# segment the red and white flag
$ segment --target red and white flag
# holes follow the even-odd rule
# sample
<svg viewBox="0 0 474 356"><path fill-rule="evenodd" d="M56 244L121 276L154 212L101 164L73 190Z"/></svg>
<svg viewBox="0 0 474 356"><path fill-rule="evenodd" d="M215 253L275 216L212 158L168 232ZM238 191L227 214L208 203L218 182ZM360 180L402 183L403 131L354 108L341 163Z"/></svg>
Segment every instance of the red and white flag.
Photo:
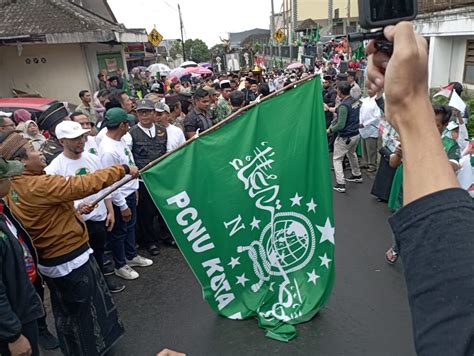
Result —
<svg viewBox="0 0 474 356"><path fill-rule="evenodd" d="M452 83L451 85L447 85L443 87L441 87L439 91L433 96L435 97L439 96L443 96L447 98L449 98L450 97L453 90L454 85Z"/></svg>

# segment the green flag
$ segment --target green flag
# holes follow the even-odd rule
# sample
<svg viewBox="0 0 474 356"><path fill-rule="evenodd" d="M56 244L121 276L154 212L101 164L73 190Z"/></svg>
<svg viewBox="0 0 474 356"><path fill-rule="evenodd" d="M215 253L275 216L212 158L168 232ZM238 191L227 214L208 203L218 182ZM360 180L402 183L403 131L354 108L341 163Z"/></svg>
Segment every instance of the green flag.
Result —
<svg viewBox="0 0 474 356"><path fill-rule="evenodd" d="M319 42L321 37L320 34L320 26L318 25L317 24L315 37L314 39L315 43L318 43Z"/></svg>
<svg viewBox="0 0 474 356"><path fill-rule="evenodd" d="M365 51L364 42L360 42L359 45L355 51L353 51L352 56L359 60L364 57L365 57Z"/></svg>
<svg viewBox="0 0 474 356"><path fill-rule="evenodd" d="M142 174L142 178L187 261L202 286L204 296L211 308L221 315L231 319L257 318L260 326L267 330L267 336L287 342L296 336L295 324L310 320L328 300L334 282L334 229L331 182L320 78L316 77L296 87L259 104L232 121L179 149Z"/></svg>

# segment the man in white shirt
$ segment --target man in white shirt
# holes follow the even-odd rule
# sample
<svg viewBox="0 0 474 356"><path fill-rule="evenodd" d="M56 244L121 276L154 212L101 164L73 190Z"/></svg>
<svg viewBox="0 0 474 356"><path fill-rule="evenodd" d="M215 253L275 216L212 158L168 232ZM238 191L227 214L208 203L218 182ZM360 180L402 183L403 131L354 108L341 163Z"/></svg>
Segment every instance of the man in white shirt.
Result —
<svg viewBox="0 0 474 356"><path fill-rule="evenodd" d="M170 124L170 109L168 105L160 102L155 105L156 117L156 122L166 128L167 136L167 153L175 149L185 143L185 139L183 131L174 125Z"/></svg>
<svg viewBox="0 0 474 356"><path fill-rule="evenodd" d="M94 136L91 133L92 126L92 122L88 118L86 115L80 112L75 112L70 115L70 119L75 122L79 123L83 130L87 130L87 133L85 133L86 139L85 148L84 146L84 151L98 156L98 146Z"/></svg>
<svg viewBox="0 0 474 356"><path fill-rule="evenodd" d="M135 229L137 216L138 186L138 179L133 179L112 193L112 199L115 216L115 224L108 236L109 240L109 245L111 249L115 265L115 274L122 278L130 280L136 279L140 275L131 267L144 267L152 265L153 261L137 254L135 243ZM110 108L105 115L105 124L108 130L106 135L102 140L99 146L99 157L103 166L106 167L116 164L120 164L135 165L135 161L129 148L122 138L128 133L129 127L129 122L134 121L134 116L129 114L124 110L120 108Z"/></svg>
<svg viewBox="0 0 474 356"><path fill-rule="evenodd" d="M64 151L54 159L45 169L46 173L52 175L60 175L66 177L84 175L103 168L97 155L85 151L85 144L90 129L83 129L79 123L72 121L62 121L55 129L56 135L60 143L63 147ZM103 257L104 253L107 231L111 231L115 220L112 202L110 197L99 202L94 209L90 212L89 203L97 199L104 192L100 192L83 199L74 202L75 207L81 214L86 224L89 236L89 241L90 245L93 250L93 254L101 271L105 274ZM106 279L110 292L117 293L123 291L125 286L116 282L111 279ZM88 120L85 115L81 114Z"/></svg>
<svg viewBox="0 0 474 356"><path fill-rule="evenodd" d="M351 86L351 89L350 94L355 100L359 100L361 98L361 94L362 95L360 86L358 85L355 79L356 79L356 71L353 71L351 70L347 72L348 76L347 75L347 80Z"/></svg>
<svg viewBox="0 0 474 356"><path fill-rule="evenodd" d="M377 169L377 146L379 135L379 129L382 113L375 100L376 96L369 97L361 99L362 103L360 110L360 120L359 131L362 139L361 143L362 147L362 157L361 168L368 168L368 172L375 172Z"/></svg>

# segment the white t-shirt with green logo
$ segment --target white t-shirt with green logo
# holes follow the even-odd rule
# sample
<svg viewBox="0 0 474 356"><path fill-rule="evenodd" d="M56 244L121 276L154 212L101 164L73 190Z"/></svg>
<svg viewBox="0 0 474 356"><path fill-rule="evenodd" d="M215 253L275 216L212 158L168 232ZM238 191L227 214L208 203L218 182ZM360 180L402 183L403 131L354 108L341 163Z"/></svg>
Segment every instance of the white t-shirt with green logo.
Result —
<svg viewBox="0 0 474 356"><path fill-rule="evenodd" d="M66 177L83 175L94 172L102 167L98 156L87 152L83 152L80 159L75 160L68 158L62 153L55 158L45 169L45 172L50 175L60 175ZM82 216L85 221L91 220L92 221L106 221L107 211L104 201L102 200L93 211L89 214ZM74 204L77 210L80 204L85 203L92 202L110 188L107 188L100 192L81 200L76 200Z"/></svg>
<svg viewBox="0 0 474 356"><path fill-rule="evenodd" d="M135 164L131 150L128 146L123 138L119 141L112 139L106 135L101 141L99 145L99 158L101 163L104 168L119 164L124 164L130 166L135 166ZM139 186L138 179L134 179L121 187L112 194L112 202L123 211L127 208L126 197L137 191ZM131 176L126 175L123 179L113 185L113 187Z"/></svg>

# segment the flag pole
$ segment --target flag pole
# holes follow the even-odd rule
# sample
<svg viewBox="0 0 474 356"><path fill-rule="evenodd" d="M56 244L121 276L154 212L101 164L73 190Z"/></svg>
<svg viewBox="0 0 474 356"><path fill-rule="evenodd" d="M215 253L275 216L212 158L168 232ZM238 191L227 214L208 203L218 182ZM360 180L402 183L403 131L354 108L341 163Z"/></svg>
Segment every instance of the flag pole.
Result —
<svg viewBox="0 0 474 356"><path fill-rule="evenodd" d="M226 123L262 102L267 100L282 93L287 90L295 86L315 78L319 76L319 74L314 74L302 79L301 79L282 88L274 92L260 100L241 108L237 111L204 132L202 135L203 136L212 132L219 128ZM139 170L139 174L141 174L155 165L161 161L178 150L188 145L192 142L202 136L200 135L196 135L190 139L180 146L174 150L169 152L162 156L150 162L145 166ZM111 189L104 193L95 200L89 204L92 206L95 206L101 201L124 185L135 179L130 176L112 189Z"/></svg>

